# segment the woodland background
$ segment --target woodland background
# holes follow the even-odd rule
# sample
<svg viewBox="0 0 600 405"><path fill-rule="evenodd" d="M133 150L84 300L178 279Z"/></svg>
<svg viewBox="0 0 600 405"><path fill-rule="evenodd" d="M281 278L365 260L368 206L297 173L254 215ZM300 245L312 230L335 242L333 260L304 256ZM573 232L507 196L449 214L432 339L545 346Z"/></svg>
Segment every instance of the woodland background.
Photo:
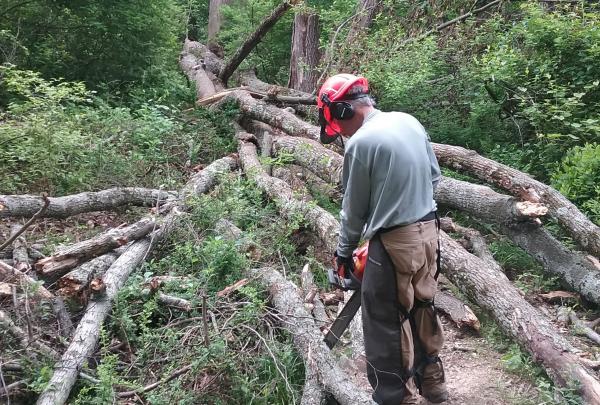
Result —
<svg viewBox="0 0 600 405"><path fill-rule="evenodd" d="M406 111L421 120L434 142L462 146L527 173L560 191L600 226L600 6L594 1L501 1L484 11L441 29L435 27L492 2L479 0L373 1L375 13L371 26L356 30L357 0L300 1L273 26L240 67L255 69L258 79L283 86L290 84L292 42L295 14L312 15L318 29L317 77L343 71L367 76L380 109ZM241 113L233 102L216 109L195 108L197 94L177 63L185 38L209 44L218 56L231 55L281 1L259 0L232 1L222 7L220 31L209 41L209 2L176 0L114 1L1 1L0 12L0 194L47 194L55 196L129 186L179 191L191 174L239 148L232 123ZM69 398L72 403L113 403L117 391L143 386L190 363L194 375L175 379L131 400L143 403L298 403L305 383L305 366L262 288L251 283L239 288L236 299L222 301L215 294L244 277L244 270L258 260L295 272L309 262L319 286L324 287L328 255L307 231L302 216L284 222L275 206L249 179L226 174L212 193L195 198L187 221L130 278L117 295L112 313L102 328L99 347L88 367L93 370L94 382L79 379ZM558 278L545 275L540 265L495 228L456 210L454 219L483 233L494 258L525 296L561 289ZM473 305L482 322L481 335L501 353L507 369L532 383L536 393L530 403L581 402L574 389L558 387L521 347L509 340L490 319ZM132 207L110 212L87 214L62 221L45 219L28 230L27 240L49 256L58 246L78 242L138 216L146 209ZM13 374L2 372L7 383L22 381L14 401L32 404L51 378L53 360L42 356ZM146 282L161 274L183 278L162 288L190 302L191 310L179 313L163 306ZM239 253L239 245L215 233L215 223L226 216L259 246L254 255ZM206 343L202 330L192 319L202 319L202 308L207 306L221 327ZM33 316L42 330L49 318L47 307L15 314L25 328ZM1 363L24 355L6 335L2 335ZM577 246L552 219L544 219L544 226L567 247ZM316 190L313 199L337 217L339 202ZM566 303L590 319L596 311L594 305L577 300ZM61 348L69 342L48 332L31 330ZM274 167L290 163L292 157L285 154L262 161ZM477 182L472 178L444 168L445 176ZM76 318L87 301L68 304ZM3 240L10 235L9 222L2 222ZM315 85L300 89L312 93Z"/></svg>

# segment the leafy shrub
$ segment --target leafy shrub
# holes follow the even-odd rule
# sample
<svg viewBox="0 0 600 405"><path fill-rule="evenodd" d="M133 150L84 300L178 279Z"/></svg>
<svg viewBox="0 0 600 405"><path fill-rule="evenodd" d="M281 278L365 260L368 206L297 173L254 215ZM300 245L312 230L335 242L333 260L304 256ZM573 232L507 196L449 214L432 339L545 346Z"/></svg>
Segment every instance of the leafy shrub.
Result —
<svg viewBox="0 0 600 405"><path fill-rule="evenodd" d="M7 109L1 116L3 124L0 128L0 191L7 193L47 191L54 195L117 186L142 186L172 188L177 187L186 177L181 168L221 156L235 150L229 119L231 112L220 113L200 112L187 117L175 108L162 105L143 105L136 109L109 106L98 98L81 83L42 79L41 74L2 66L0 72L4 79L0 86L0 93L4 98Z"/></svg>
<svg viewBox="0 0 600 405"><path fill-rule="evenodd" d="M590 217L598 223L600 223L600 144L596 143L591 143L583 146L577 146L571 149L562 161L559 168L552 176L552 185L557 188L560 192L582 207Z"/></svg>

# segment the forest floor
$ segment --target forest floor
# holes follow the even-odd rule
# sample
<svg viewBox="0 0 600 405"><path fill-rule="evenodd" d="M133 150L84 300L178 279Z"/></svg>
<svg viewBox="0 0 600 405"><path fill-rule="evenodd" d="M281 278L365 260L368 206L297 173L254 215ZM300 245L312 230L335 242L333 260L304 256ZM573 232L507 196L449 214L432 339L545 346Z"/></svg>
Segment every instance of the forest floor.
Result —
<svg viewBox="0 0 600 405"><path fill-rule="evenodd" d="M508 405L537 404L542 403L537 388L528 380L516 374L508 372L502 363L502 354L493 348L491 344L484 338L463 329L458 329L454 323L442 316L442 321L444 325L445 341L441 356L444 366L450 398L444 405ZM352 362L345 362L344 367L362 387L369 390L369 384L366 378L366 367L364 359L360 358ZM421 405L430 405L428 401L422 399Z"/></svg>

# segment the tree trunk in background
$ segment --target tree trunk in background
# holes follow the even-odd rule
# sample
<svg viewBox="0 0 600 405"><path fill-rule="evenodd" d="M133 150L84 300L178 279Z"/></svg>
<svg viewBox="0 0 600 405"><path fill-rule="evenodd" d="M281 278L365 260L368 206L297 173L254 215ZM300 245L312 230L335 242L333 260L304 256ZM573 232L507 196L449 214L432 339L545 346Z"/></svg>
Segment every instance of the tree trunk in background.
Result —
<svg viewBox="0 0 600 405"><path fill-rule="evenodd" d="M306 92L311 93L315 90L318 78L318 73L316 69L320 59L319 44L319 18L317 14L297 13L295 16L292 37L292 42L290 62L290 70L288 87Z"/></svg>
<svg viewBox="0 0 600 405"><path fill-rule="evenodd" d="M233 0L210 0L209 8L208 29L208 42L211 43L216 42L216 37L219 33L222 20L220 9L222 5L231 4Z"/></svg>
<svg viewBox="0 0 600 405"><path fill-rule="evenodd" d="M348 36L349 43L363 30L368 29L372 24L373 20L380 9L382 4L381 0L360 0L357 9L358 14L350 28Z"/></svg>

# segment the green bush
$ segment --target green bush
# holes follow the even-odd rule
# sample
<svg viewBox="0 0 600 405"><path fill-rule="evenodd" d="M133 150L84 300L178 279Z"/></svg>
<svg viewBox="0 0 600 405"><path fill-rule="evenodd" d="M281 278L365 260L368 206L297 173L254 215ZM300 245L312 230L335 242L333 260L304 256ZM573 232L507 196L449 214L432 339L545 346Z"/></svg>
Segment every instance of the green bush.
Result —
<svg viewBox="0 0 600 405"><path fill-rule="evenodd" d="M0 117L4 123L0 127L0 193L14 193L47 191L52 194L62 194L118 186L139 186L175 188L188 176L180 169L220 157L235 150L231 128L228 123L233 112L213 113L206 111L184 115L178 109L162 105L143 105L136 109L109 106L98 98L81 83L42 79L41 74L5 66L0 68L3 79L0 91L7 103L7 109Z"/></svg>
<svg viewBox="0 0 600 405"><path fill-rule="evenodd" d="M583 146L577 146L571 149L562 161L559 168L552 176L552 185L556 188L564 195L583 208L586 212L596 223L600 223L600 144L596 143L591 143Z"/></svg>

